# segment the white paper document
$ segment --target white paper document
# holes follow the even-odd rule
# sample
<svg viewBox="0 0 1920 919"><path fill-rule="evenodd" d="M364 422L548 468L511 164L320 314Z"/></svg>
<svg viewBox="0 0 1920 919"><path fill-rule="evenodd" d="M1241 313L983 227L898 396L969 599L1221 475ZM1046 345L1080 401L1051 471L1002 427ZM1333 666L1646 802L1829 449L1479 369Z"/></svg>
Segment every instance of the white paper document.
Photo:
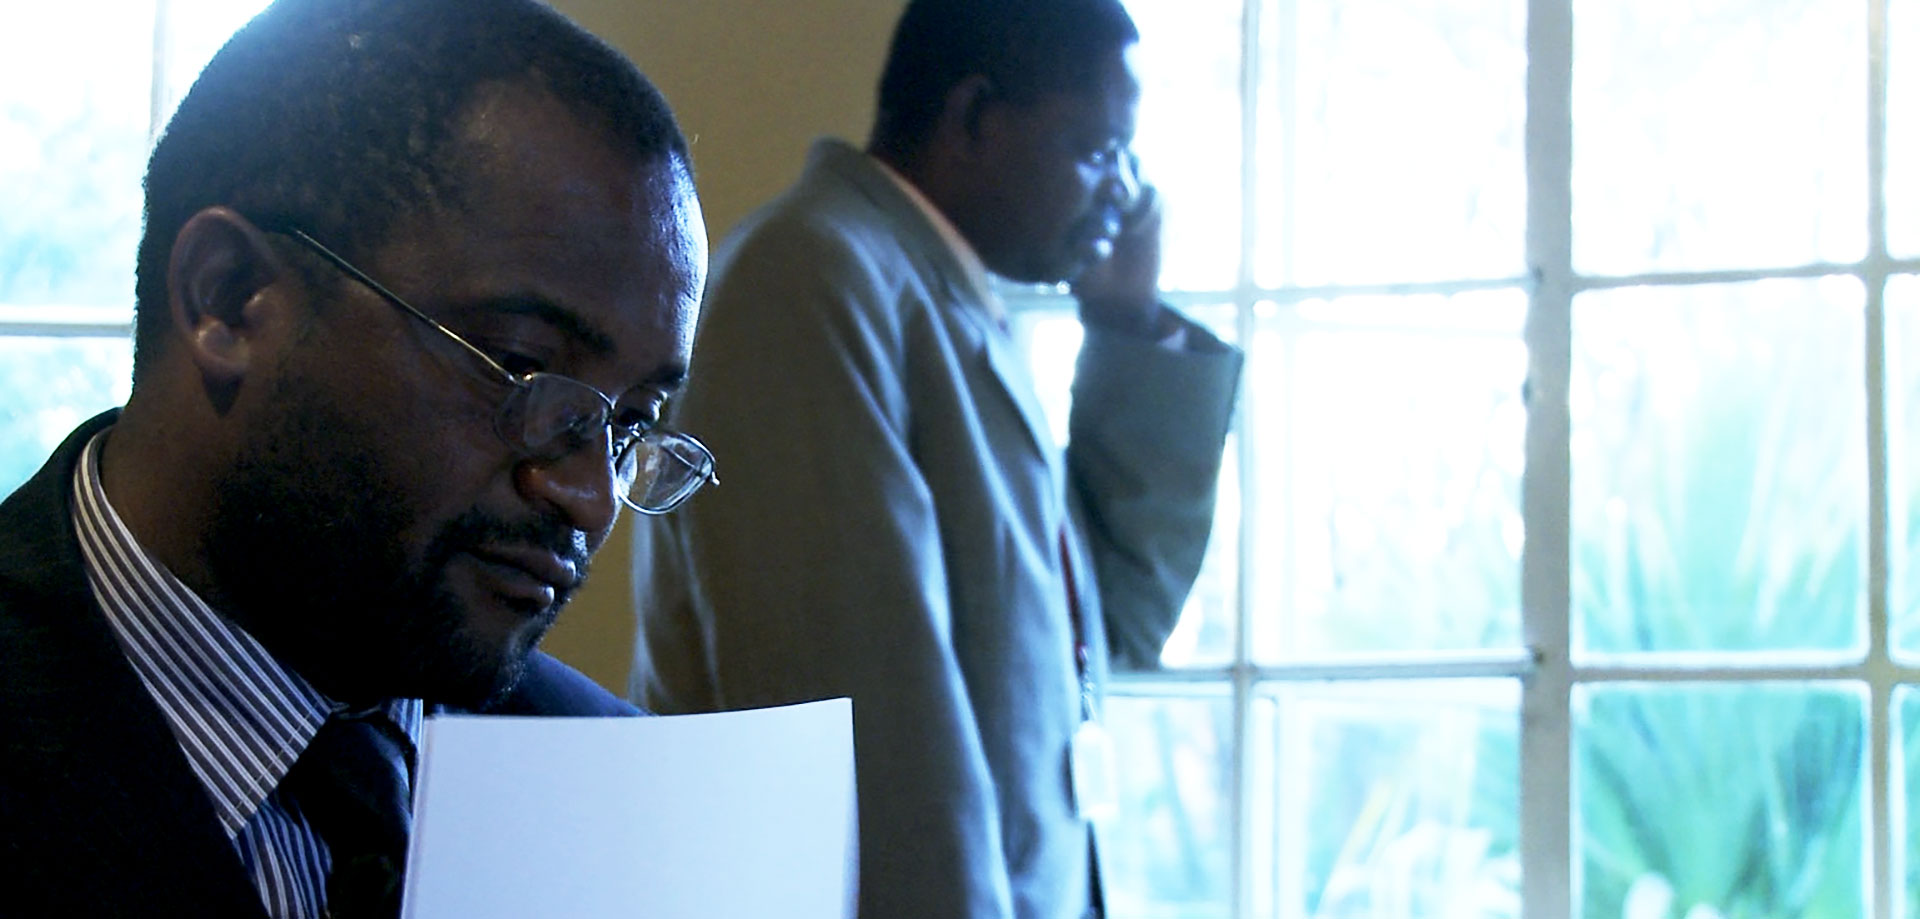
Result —
<svg viewBox="0 0 1920 919"><path fill-rule="evenodd" d="M840 699L787 707L707 715L637 718L434 717L425 724L420 754L403 914L410 919L646 917L650 919L852 919L855 899L856 823L850 700Z"/></svg>

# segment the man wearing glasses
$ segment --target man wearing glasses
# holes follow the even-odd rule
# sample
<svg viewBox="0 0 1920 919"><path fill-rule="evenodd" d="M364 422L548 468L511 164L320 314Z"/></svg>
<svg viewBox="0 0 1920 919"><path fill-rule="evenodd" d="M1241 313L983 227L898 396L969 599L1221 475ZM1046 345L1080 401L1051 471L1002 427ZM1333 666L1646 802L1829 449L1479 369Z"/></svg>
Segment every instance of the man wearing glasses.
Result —
<svg viewBox="0 0 1920 919"><path fill-rule="evenodd" d="M191 90L153 153L147 177L146 232L139 252L134 387L127 406L82 424L30 482L0 504L0 851L7 915L396 916L415 740L422 714L440 707L525 714L624 714L634 709L535 649L622 509L665 514L715 478L712 457L696 440L660 424L664 404L683 380L705 271L705 238L683 138L664 99L627 60L545 7L527 0L280 0L231 39Z"/></svg>
<svg viewBox="0 0 1920 919"><path fill-rule="evenodd" d="M727 464L727 485L642 535L657 562L643 577L635 695L664 712L747 707L839 696L852 697L860 804L860 909L866 919L1078 919L1099 907L1089 820L1112 808L1112 753L1103 741L1101 687L1110 661L1152 667L1200 566L1241 355L1158 301L1158 216L1127 155L1140 90L1128 54L1139 35L1119 0L911 0L898 24L879 92L878 118L865 150L832 140L817 145L798 184L744 223L719 251L699 338L697 373L673 417L706 435ZM1072 283L1085 331L1064 458L1039 405L989 274L1020 283Z"/></svg>

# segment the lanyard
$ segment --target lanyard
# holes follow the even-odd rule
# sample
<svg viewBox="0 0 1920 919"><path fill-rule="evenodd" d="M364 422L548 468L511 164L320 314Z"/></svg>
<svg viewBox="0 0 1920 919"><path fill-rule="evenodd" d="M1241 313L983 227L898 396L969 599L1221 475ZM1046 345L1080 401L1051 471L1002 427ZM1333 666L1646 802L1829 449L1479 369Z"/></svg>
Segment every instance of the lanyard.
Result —
<svg viewBox="0 0 1920 919"><path fill-rule="evenodd" d="M1073 652L1080 693L1082 722L1098 721L1098 710L1083 612L1078 600L1077 579L1066 528L1064 522L1059 532L1059 546L1067 604L1073 636Z"/></svg>

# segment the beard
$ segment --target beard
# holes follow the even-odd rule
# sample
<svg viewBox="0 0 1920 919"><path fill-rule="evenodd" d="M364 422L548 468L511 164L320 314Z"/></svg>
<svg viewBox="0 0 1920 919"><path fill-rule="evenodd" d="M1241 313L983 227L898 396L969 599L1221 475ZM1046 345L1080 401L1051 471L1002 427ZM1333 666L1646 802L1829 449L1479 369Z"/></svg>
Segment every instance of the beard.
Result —
<svg viewBox="0 0 1920 919"><path fill-rule="evenodd" d="M397 475L386 460L396 436L369 429L369 412L342 412L310 385L284 375L272 396L272 419L251 437L222 484L205 545L215 608L242 626L279 659L335 701L357 704L416 697L469 709L481 709L510 691L525 673L528 657L572 593L567 590L544 608L519 610L532 621L505 647L485 642L468 627L469 612L447 584L448 565L460 554L487 544L533 544L587 566L584 540L556 519L509 521L474 507L438 525L417 555L409 555L403 538L416 518L405 481L438 481L416 468L411 479Z"/></svg>

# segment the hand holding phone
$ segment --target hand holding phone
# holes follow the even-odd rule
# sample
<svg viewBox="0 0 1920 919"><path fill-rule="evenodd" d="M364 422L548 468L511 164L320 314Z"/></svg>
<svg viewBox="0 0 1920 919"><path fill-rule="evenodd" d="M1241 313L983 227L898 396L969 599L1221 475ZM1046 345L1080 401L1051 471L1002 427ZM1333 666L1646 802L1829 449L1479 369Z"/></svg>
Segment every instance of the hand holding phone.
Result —
<svg viewBox="0 0 1920 919"><path fill-rule="evenodd" d="M1129 151L1119 171L1124 197L1114 219L1112 236L1099 247L1105 256L1089 266L1071 284L1083 321L1157 339L1168 318L1159 302L1158 283L1161 261L1162 205L1157 189L1139 179L1137 162Z"/></svg>

